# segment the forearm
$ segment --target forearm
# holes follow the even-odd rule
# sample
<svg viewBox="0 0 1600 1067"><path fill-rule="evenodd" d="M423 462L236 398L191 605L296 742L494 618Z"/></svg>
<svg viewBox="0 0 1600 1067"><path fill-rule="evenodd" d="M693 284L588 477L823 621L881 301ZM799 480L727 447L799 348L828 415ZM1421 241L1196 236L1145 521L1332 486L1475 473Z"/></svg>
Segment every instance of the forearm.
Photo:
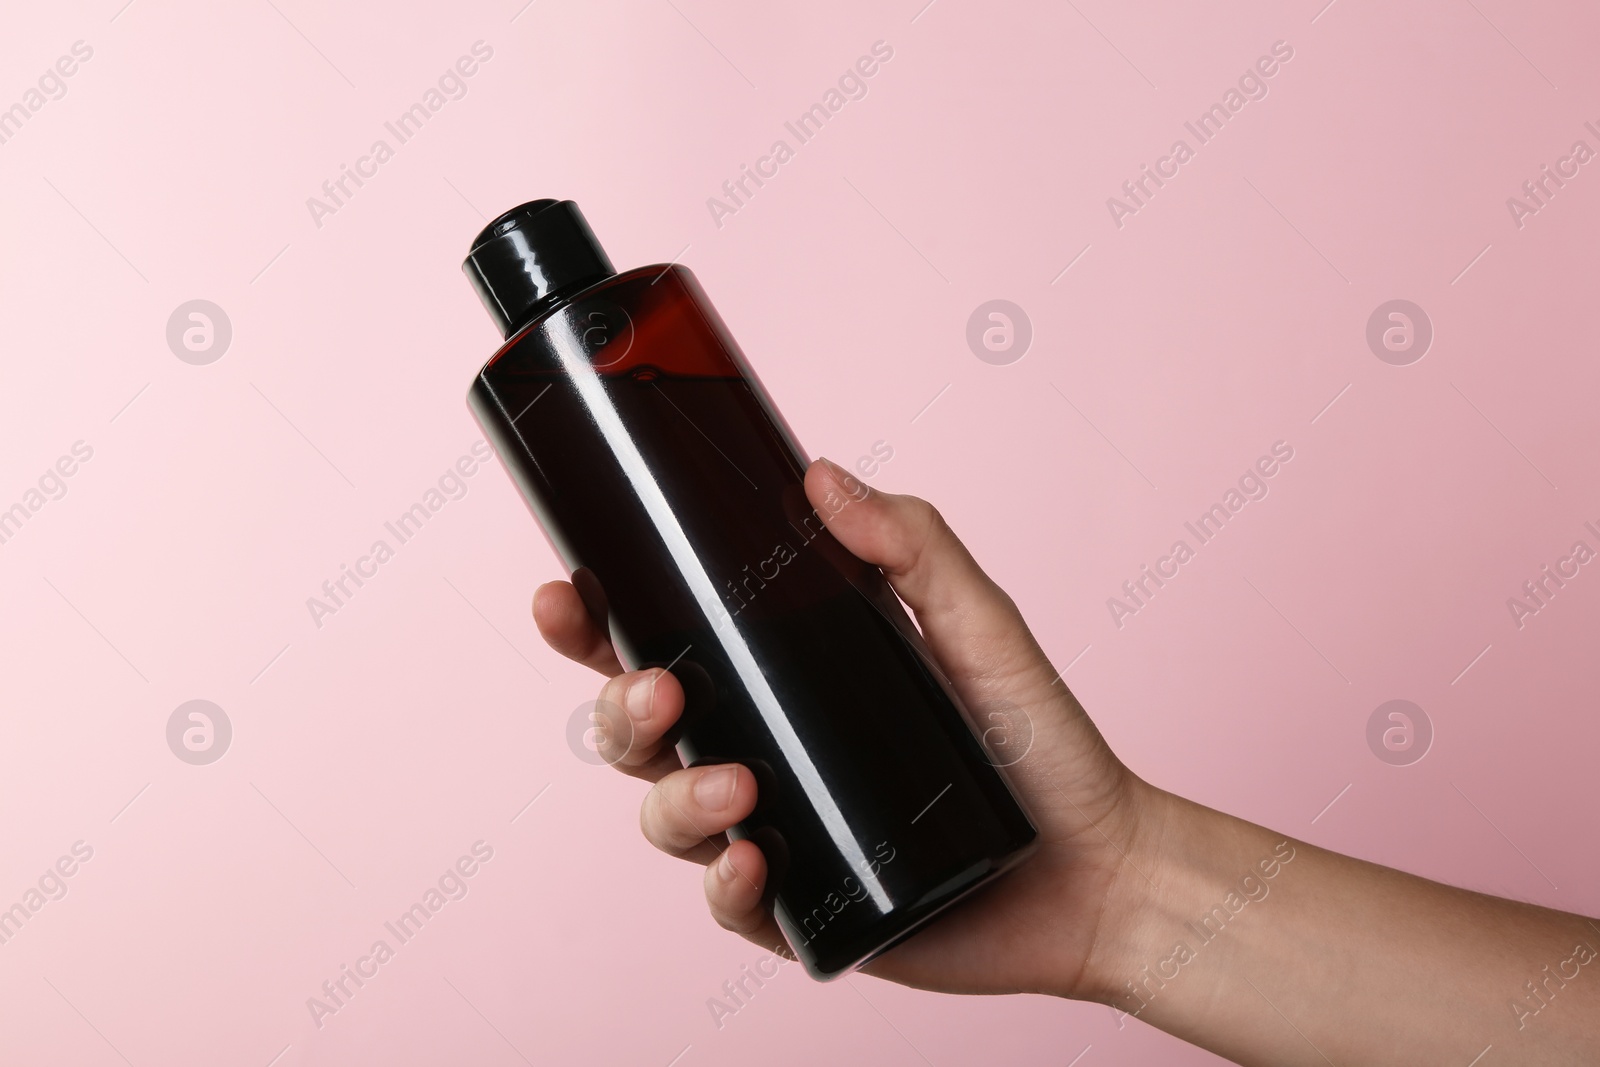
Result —
<svg viewBox="0 0 1600 1067"><path fill-rule="evenodd" d="M1148 813L1128 859L1146 874L1120 878L1094 944L1091 997L1245 1065L1454 1063L1464 1067L1493 1045L1483 1063L1594 1063L1600 1054L1600 927L1574 915L1465 891L1320 849L1164 793L1149 789L1141 805Z"/></svg>

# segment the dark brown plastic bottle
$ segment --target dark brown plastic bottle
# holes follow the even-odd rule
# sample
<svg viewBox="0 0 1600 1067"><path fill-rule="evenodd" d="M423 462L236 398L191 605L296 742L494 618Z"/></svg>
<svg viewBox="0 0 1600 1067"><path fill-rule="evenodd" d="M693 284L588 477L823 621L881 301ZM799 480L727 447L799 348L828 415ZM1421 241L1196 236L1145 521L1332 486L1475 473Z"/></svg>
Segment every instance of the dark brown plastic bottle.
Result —
<svg viewBox="0 0 1600 1067"><path fill-rule="evenodd" d="M689 270L662 264L617 275L572 201L540 200L497 217L478 237L463 267L507 340L482 369L469 391L469 406L628 669L669 665L688 695L676 745L686 764L741 762L758 777L759 804L732 834L756 841L769 863L768 893L789 944L814 978L836 978L883 951L959 898L1023 860L1037 833L879 569L856 559L833 538L803 491L807 459Z"/></svg>

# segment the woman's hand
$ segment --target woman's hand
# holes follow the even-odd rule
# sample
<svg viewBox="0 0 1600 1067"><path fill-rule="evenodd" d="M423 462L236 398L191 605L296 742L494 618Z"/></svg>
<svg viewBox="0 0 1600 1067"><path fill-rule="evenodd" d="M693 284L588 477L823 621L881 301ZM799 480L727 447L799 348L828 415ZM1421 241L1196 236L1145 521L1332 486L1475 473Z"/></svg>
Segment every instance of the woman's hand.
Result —
<svg viewBox="0 0 1600 1067"><path fill-rule="evenodd" d="M1028 991L1083 997L1101 995L1094 972L1096 940L1113 900L1138 900L1151 883L1137 860L1139 842L1162 795L1143 784L1116 759L1036 642L1011 599L986 576L934 508L918 498L871 491L824 459L807 470L806 491L822 516L829 495L847 494L852 501L826 523L849 551L882 569L898 595L912 610L936 661L980 722L988 708L1020 709L1027 722L1003 723L1011 738L1032 738L1025 756L1007 768L1040 828L1038 854L866 967L868 973L905 984L948 992L989 993ZM780 930L761 900L767 871L760 849L748 839L729 843L724 832L754 810L757 784L748 769L733 764L684 769L674 749L662 740L683 710L683 689L664 669L624 672L607 637L591 620L572 584L554 581L537 589L532 610L540 632L553 649L608 676L600 699L625 710L632 730L624 750L600 752L622 772L656 783L643 802L640 828L661 851L705 865L705 890L710 911L721 925L772 951L785 945Z"/></svg>

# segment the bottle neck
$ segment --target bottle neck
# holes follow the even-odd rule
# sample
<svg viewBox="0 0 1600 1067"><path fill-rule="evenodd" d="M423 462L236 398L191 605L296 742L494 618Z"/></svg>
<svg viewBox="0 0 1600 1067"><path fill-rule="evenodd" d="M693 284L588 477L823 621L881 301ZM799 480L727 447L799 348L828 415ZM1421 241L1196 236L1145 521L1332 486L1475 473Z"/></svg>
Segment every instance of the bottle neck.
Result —
<svg viewBox="0 0 1600 1067"><path fill-rule="evenodd" d="M497 315L496 320L502 331L504 339L508 340L537 320L556 310L590 288L616 275L612 273L598 273L592 276L560 286L528 306L514 318L509 318L502 322Z"/></svg>

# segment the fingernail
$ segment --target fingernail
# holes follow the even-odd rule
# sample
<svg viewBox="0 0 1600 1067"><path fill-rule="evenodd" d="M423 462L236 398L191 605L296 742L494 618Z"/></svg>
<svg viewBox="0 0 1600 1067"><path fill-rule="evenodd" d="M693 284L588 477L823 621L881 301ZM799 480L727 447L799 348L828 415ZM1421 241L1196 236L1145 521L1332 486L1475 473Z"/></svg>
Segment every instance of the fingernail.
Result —
<svg viewBox="0 0 1600 1067"><path fill-rule="evenodd" d="M717 861L717 877L724 883L732 882L737 877L737 872L726 850L719 857Z"/></svg>
<svg viewBox="0 0 1600 1067"><path fill-rule="evenodd" d="M661 673L653 670L645 677L634 682L624 695L624 707L632 720L642 723L650 718L654 690Z"/></svg>
<svg viewBox="0 0 1600 1067"><path fill-rule="evenodd" d="M721 767L703 774L694 786L695 801L703 808L709 811L720 811L730 806L737 779L737 769L733 767Z"/></svg>

